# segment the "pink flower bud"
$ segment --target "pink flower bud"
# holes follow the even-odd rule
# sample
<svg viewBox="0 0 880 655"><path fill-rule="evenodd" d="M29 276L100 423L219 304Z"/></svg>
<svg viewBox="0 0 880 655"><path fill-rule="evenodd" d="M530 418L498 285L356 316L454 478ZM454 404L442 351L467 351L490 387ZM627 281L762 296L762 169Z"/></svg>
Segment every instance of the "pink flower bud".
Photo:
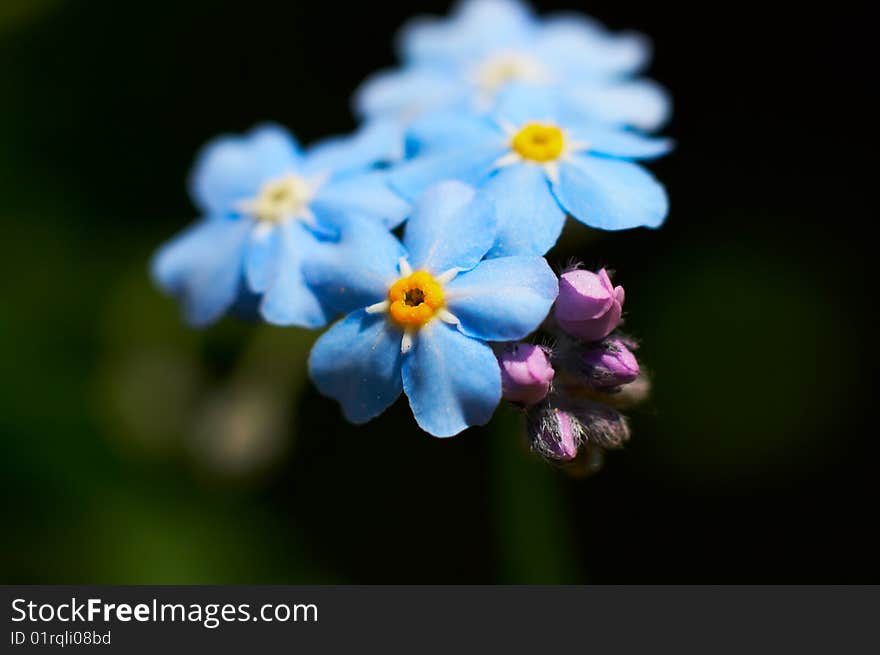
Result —
<svg viewBox="0 0 880 655"><path fill-rule="evenodd" d="M524 343L516 343L507 345L498 357L501 373L502 390L504 398L510 401L526 405L532 405L542 400L548 393L555 373L546 351L542 347Z"/></svg>
<svg viewBox="0 0 880 655"><path fill-rule="evenodd" d="M583 357L583 363L590 386L599 390L613 389L632 382L638 378L640 369L635 356L621 339L608 339L587 350Z"/></svg>
<svg viewBox="0 0 880 655"><path fill-rule="evenodd" d="M552 462L560 463L569 462L583 455L590 456L593 448L605 449L620 448L630 437L630 429L626 418L613 408L589 399L556 394L546 401L527 410L527 428L530 447L535 453ZM594 457L591 466L597 465Z"/></svg>
<svg viewBox="0 0 880 655"><path fill-rule="evenodd" d="M529 443L533 451L548 460L555 462L568 462L576 458L582 438L583 427L570 412L545 405L530 409L528 416Z"/></svg>
<svg viewBox="0 0 880 655"><path fill-rule="evenodd" d="M619 286L615 288L612 284L607 272L604 268L597 273L579 269L566 272L559 279L559 294L555 307L555 316L560 327L572 336L585 341L599 341L608 335L620 324L625 293L623 287Z"/></svg>

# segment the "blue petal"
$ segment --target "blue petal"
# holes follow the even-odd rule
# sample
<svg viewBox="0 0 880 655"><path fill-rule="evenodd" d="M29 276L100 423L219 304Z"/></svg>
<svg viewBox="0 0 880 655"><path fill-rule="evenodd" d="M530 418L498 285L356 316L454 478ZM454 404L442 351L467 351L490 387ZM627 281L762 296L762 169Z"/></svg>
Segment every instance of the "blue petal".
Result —
<svg viewBox="0 0 880 655"><path fill-rule="evenodd" d="M453 69L445 68L418 66L401 70L381 71L367 78L356 91L354 97L355 113L363 117L386 117L395 119L402 124L427 112L463 103L467 98L469 90Z"/></svg>
<svg viewBox="0 0 880 655"><path fill-rule="evenodd" d="M468 59L491 48L499 48L512 45L528 37L535 21L527 4L513 0L469 0L460 3L451 17L445 20L432 17L418 17L404 26L397 38L397 48L403 58L425 61Z"/></svg>
<svg viewBox="0 0 880 655"><path fill-rule="evenodd" d="M278 273L279 268L283 241L282 232L279 226L270 224L264 226L258 225L250 232L245 257L245 274L249 289L257 293L262 293L271 285Z"/></svg>
<svg viewBox="0 0 880 655"><path fill-rule="evenodd" d="M402 389L401 364L401 331L389 325L385 316L369 315L361 310L352 313L334 325L316 341L309 358L309 370L311 378L322 393L337 400L341 404L344 415L353 423L364 423L379 415L399 397Z"/></svg>
<svg viewBox="0 0 880 655"><path fill-rule="evenodd" d="M321 244L303 267L305 277L312 290L321 300L323 305L339 313L347 313L355 309L362 308L385 299L390 287L399 277L398 266L399 259L405 254L405 250L396 237L376 221L354 216L338 216L335 224L341 233L338 242Z"/></svg>
<svg viewBox="0 0 880 655"><path fill-rule="evenodd" d="M389 174L389 183L393 189L409 200L414 200L430 186L444 180L457 180L468 184L477 185L492 173L495 162L508 151L508 145L499 140L497 144L484 144L471 148L461 148L453 151L419 156L394 168Z"/></svg>
<svg viewBox="0 0 880 655"><path fill-rule="evenodd" d="M666 90L652 81L642 79L633 81L622 82L618 81L596 84L571 85L565 92L566 98L578 112L606 124L628 126L650 131L657 129L667 122L671 114L671 100Z"/></svg>
<svg viewBox="0 0 880 655"><path fill-rule="evenodd" d="M534 122L542 122L557 123L560 116L560 104L558 94L543 85L520 83L512 83L507 85L498 93L493 115L517 128L527 123Z"/></svg>
<svg viewBox="0 0 880 655"><path fill-rule="evenodd" d="M332 317L332 311L321 303L319 298L306 283L302 269L304 263L322 244L310 230L298 221L290 220L278 228L280 233L279 264L275 279L264 295L259 311L267 322L279 325L293 325L310 328L316 328L325 325Z"/></svg>
<svg viewBox="0 0 880 655"><path fill-rule="evenodd" d="M521 339L536 330L546 317L558 293L558 280L544 258L535 256L516 256L486 260L470 271L461 274L447 284L445 290L449 309L460 321L461 330L467 335L486 340L501 341Z"/></svg>
<svg viewBox="0 0 880 655"><path fill-rule="evenodd" d="M589 146L589 152L616 158L627 159L652 159L666 154L672 150L674 143L669 139L647 137L635 132L603 127L589 126L572 126L569 132L573 140L586 142Z"/></svg>
<svg viewBox="0 0 880 655"><path fill-rule="evenodd" d="M160 248L151 264L153 278L162 289L182 300L185 320L193 326L203 326L216 320L228 310L236 300L242 275L243 258L249 230L254 226L251 220L218 218L203 220Z"/></svg>
<svg viewBox="0 0 880 655"><path fill-rule="evenodd" d="M304 156L303 171L310 175L332 174L339 175L367 169L375 165L399 160L403 155L401 128L397 122L389 120L376 120L367 123L351 135L330 137L310 147Z"/></svg>
<svg viewBox="0 0 880 655"><path fill-rule="evenodd" d="M425 431L437 437L453 436L470 426L484 424L489 421L501 398L500 372L493 350L484 343L466 336L440 321L435 320L420 329L415 339L413 350L403 360L403 386L418 424Z"/></svg>
<svg viewBox="0 0 880 655"><path fill-rule="evenodd" d="M454 267L467 269L476 265L491 247L495 239L497 226L493 202L487 195L459 182L448 181L437 184L426 191L417 201L413 213L405 228L404 243L409 255L409 263L414 270L424 270L437 274Z"/></svg>
<svg viewBox="0 0 880 655"><path fill-rule="evenodd" d="M319 188L317 194L309 206L320 220L323 213L328 212L335 214L351 213L377 220L389 229L397 226L406 218L410 210L410 204L391 189L388 183L388 174L384 171L372 171L367 173L327 182Z"/></svg>
<svg viewBox="0 0 880 655"><path fill-rule="evenodd" d="M594 77L618 77L632 73L646 65L651 56L651 43L644 35L631 32L612 34L596 21L581 14L566 13L556 15L544 21L540 29L540 37L533 50L536 56L560 70L568 73L569 81L571 76Z"/></svg>
<svg viewBox="0 0 880 655"><path fill-rule="evenodd" d="M668 199L664 188L653 176L640 166L634 163L598 157L586 156L574 158L573 162L561 164L559 182L553 186L554 193L562 206L574 217L589 226L605 230L622 230L641 226L656 227L662 224L668 212Z"/></svg>
<svg viewBox="0 0 880 655"><path fill-rule="evenodd" d="M505 147L507 140L499 128L486 118L463 111L450 111L433 113L413 122L406 132L406 145L407 155L411 157L418 155L445 152L466 148L471 149L476 146Z"/></svg>
<svg viewBox="0 0 880 655"><path fill-rule="evenodd" d="M495 243L487 255L491 257L526 254L541 255L547 252L556 242L564 225L565 215L551 191L545 173L540 167L529 164L513 164L503 168L480 188L494 200L499 224Z"/></svg>
<svg viewBox="0 0 880 655"><path fill-rule="evenodd" d="M206 145L198 156L189 181L190 193L197 206L209 213L233 213L237 202L256 195L263 183L299 167L300 161L297 145L292 136L281 127L272 125L262 125L243 136L226 136L217 138Z"/></svg>

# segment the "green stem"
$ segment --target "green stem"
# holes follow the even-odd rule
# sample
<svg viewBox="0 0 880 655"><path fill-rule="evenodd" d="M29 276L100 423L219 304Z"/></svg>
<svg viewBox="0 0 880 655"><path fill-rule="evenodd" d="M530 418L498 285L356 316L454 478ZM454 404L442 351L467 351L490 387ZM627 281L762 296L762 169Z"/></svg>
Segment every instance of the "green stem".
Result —
<svg viewBox="0 0 880 655"><path fill-rule="evenodd" d="M585 575L579 559L570 519L570 511L564 492L565 475L532 455L523 445L524 420L520 413L510 407L502 406L491 424L491 447L493 510L496 538L497 582L504 584L572 584L584 582Z"/></svg>

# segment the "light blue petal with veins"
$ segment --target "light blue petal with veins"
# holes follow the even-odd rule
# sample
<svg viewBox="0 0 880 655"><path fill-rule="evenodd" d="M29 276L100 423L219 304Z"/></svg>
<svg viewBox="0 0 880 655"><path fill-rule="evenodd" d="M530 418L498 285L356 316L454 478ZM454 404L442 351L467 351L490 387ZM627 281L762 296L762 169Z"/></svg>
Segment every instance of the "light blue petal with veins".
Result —
<svg viewBox="0 0 880 655"><path fill-rule="evenodd" d="M453 436L470 426L484 424L489 421L501 398L500 370L492 349L486 344L466 336L441 321L434 320L420 329L416 335L413 349L403 359L403 386L418 425L425 431L437 437Z"/></svg>
<svg viewBox="0 0 880 655"><path fill-rule="evenodd" d="M389 172L389 183L393 189L409 200L414 200L430 186L444 180L457 180L468 184L477 185L486 179L494 170L494 164L509 151L507 144L500 142L496 145L483 145L473 148L462 148L442 153L422 155L401 164Z"/></svg>
<svg viewBox="0 0 880 655"><path fill-rule="evenodd" d="M656 130L666 123L671 115L672 105L668 92L661 86L649 80L641 79L630 81L614 81L597 84L569 84L563 92L566 101L571 104L573 110L606 124L628 126L650 131Z"/></svg>
<svg viewBox="0 0 880 655"><path fill-rule="evenodd" d="M334 214L351 214L374 219L382 223L386 228L391 229L400 224L407 216L410 211L411 204L392 190L388 183L388 173L382 169L327 182L320 187L310 206L318 219L323 221L323 214L328 212Z"/></svg>
<svg viewBox="0 0 880 655"><path fill-rule="evenodd" d="M262 228L257 224L248 237L248 242L245 254L245 273L248 285L251 291L262 293L271 285L278 273L283 239L279 226L273 225Z"/></svg>
<svg viewBox="0 0 880 655"><path fill-rule="evenodd" d="M551 192L545 171L540 167L527 162L505 166L481 186L481 190L494 200L498 222L496 241L488 253L489 257L526 254L543 255L557 242L565 221L565 213Z"/></svg>
<svg viewBox="0 0 880 655"><path fill-rule="evenodd" d="M606 230L622 230L641 226L656 227L662 224L668 212L668 198L664 188L654 177L638 164L600 157L584 156L561 164L559 183L553 185L554 193L561 204L573 217L591 227Z"/></svg>
<svg viewBox="0 0 880 655"><path fill-rule="evenodd" d="M508 140L499 127L486 117L475 115L465 111L450 111L433 113L413 122L408 129L406 135L406 150L409 157L466 148L471 149L485 146L493 148L506 146Z"/></svg>
<svg viewBox="0 0 880 655"><path fill-rule="evenodd" d="M385 70L374 74L366 79L356 91L354 97L355 113L363 117L383 117L396 119L399 124L404 124L427 112L456 105L465 105L470 91L454 68L430 66L415 66L397 70Z"/></svg>
<svg viewBox="0 0 880 655"><path fill-rule="evenodd" d="M543 85L519 83L512 83L505 86L497 95L493 116L504 121L517 129L528 123L537 122L557 123L560 116L560 104L558 94L554 89L549 89Z"/></svg>
<svg viewBox="0 0 880 655"><path fill-rule="evenodd" d="M652 159L667 154L675 145L671 139L648 137L635 132L601 126L593 126L575 125L569 131L569 138L575 141L586 142L589 146L588 154L595 154L624 159Z"/></svg>
<svg viewBox="0 0 880 655"><path fill-rule="evenodd" d="M435 275L454 267L467 269L476 265L494 243L497 226L494 205L487 195L459 182L447 181L433 186L419 197L404 232L404 244L409 255L409 263L413 270L425 270Z"/></svg>
<svg viewBox="0 0 880 655"><path fill-rule="evenodd" d="M401 127L396 121L386 120L374 120L366 123L351 135L330 137L310 147L306 152L303 164L303 172L309 175L331 174L336 177L366 170L376 165L397 161L403 156Z"/></svg>
<svg viewBox="0 0 880 655"><path fill-rule="evenodd" d="M332 312L324 305L316 294L306 283L302 270L303 264L316 254L322 243L311 230L298 221L292 220L285 223L278 228L280 240L277 275L266 291L260 306L260 313L267 322L279 325L293 325L310 328L316 328L325 325L332 317Z"/></svg>
<svg viewBox="0 0 880 655"><path fill-rule="evenodd" d="M529 37L534 25L534 19L527 4L516 0L470 0L459 3L451 17L443 18L419 16L407 23L397 36L397 48L403 58L425 61L452 61L470 58L489 49L509 47Z"/></svg>
<svg viewBox="0 0 880 655"><path fill-rule="evenodd" d="M402 389L401 360L401 330L389 325L385 316L368 315L362 310L352 313L332 326L316 342L311 352L308 363L310 375L320 392L339 401L346 419L357 424L364 423L379 415L399 397Z"/></svg>
<svg viewBox="0 0 880 655"><path fill-rule="evenodd" d="M581 14L565 13L550 17L541 24L539 37L532 52L535 56L572 76L592 77L597 78L619 77L633 73L647 64L651 57L651 42L644 35L632 32L612 33L595 20Z"/></svg>
<svg viewBox="0 0 880 655"><path fill-rule="evenodd" d="M398 261L406 252L401 243L377 221L350 216L339 218L340 240L335 243L322 244L303 266L304 275L309 285L327 307L339 313L346 313L385 300L390 286L399 278Z"/></svg>
<svg viewBox="0 0 880 655"><path fill-rule="evenodd" d="M472 270L461 274L446 285L445 290L448 308L460 321L461 330L469 336L490 341L504 341L522 339L537 329L545 319L558 293L558 279L542 256L516 256L485 260Z"/></svg>
<svg viewBox="0 0 880 655"><path fill-rule="evenodd" d="M193 326L201 326L214 322L232 306L238 296L243 270L243 260L248 234L253 226L253 221L245 219L214 218L203 220L162 246L153 258L151 265L152 276L159 287L182 301L185 320Z"/></svg>

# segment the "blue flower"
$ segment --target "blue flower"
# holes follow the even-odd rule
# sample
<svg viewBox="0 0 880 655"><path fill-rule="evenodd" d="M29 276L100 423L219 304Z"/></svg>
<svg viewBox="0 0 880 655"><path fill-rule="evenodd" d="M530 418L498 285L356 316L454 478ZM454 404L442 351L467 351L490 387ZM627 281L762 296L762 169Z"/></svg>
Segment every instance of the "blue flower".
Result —
<svg viewBox="0 0 880 655"><path fill-rule="evenodd" d="M491 201L484 195L458 182L443 182L421 195L406 226L403 243L374 223L363 221L346 226L339 244L305 268L311 284L341 310L351 312L318 339L309 358L310 375L321 392L339 401L346 417L354 423L363 423L384 412L404 391L420 428L436 436L451 436L490 419L502 396L499 365L487 341L519 340L535 330L545 318L558 292L557 278L541 256L519 256L480 261L494 242L496 225Z"/></svg>
<svg viewBox="0 0 880 655"><path fill-rule="evenodd" d="M375 164L395 158L399 154L388 150L387 125L368 125L353 136L326 140L302 152L291 135L278 126L260 126L243 136L223 136L209 143L199 155L190 179L190 194L204 217L159 249L152 262L152 275L161 288L182 300L186 321L195 326L210 324L232 308L262 296L259 311L268 322L313 327L324 325L330 317L316 294L305 284L301 270L303 262L325 242L338 238L338 221L349 215L382 222L387 227L394 227L405 217L409 205L387 187L385 171L369 169Z"/></svg>
<svg viewBox="0 0 880 655"><path fill-rule="evenodd" d="M500 94L497 107L487 117L465 112L437 113L416 122L408 133L408 147L415 157L390 172L390 184L405 197L412 199L437 180L456 179L483 189L496 203L499 222L497 239L488 255L543 254L554 245L562 229L566 213L589 226L605 230L620 230L639 226L658 227L668 212L668 200L664 188L643 168L629 160L661 156L672 147L668 140L649 138L630 132L584 122L581 117L566 110L555 95L528 86L512 85Z"/></svg>
<svg viewBox="0 0 880 655"><path fill-rule="evenodd" d="M671 104L665 91L654 82L630 77L650 60L651 50L647 39L631 32L613 36L598 23L582 15L564 14L539 20L525 4L512 0L469 0L460 4L451 17L447 20L419 18L401 30L398 49L406 65L401 70L381 71L367 79L355 94L355 109L362 117L393 117L405 124L429 111L444 109L489 109L497 93L510 83L528 83L556 89L564 95L566 103L596 121L651 130L658 128L668 119Z"/></svg>

